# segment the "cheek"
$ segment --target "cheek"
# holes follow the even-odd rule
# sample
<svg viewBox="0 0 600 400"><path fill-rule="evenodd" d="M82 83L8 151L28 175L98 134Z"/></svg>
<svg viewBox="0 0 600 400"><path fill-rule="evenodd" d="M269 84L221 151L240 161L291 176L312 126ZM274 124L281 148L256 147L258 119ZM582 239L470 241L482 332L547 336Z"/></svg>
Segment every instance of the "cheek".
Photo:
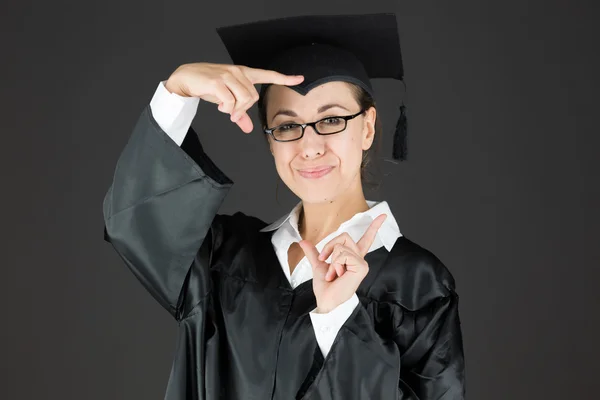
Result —
<svg viewBox="0 0 600 400"><path fill-rule="evenodd" d="M354 134L347 137L339 137L331 141L330 148L337 156L340 160L343 167L347 172L359 167L362 160L362 142L360 137L358 134Z"/></svg>
<svg viewBox="0 0 600 400"><path fill-rule="evenodd" d="M272 148L273 155L277 171L282 177L290 174L289 166L294 156L294 153L292 147L294 146L282 146L281 144L275 143Z"/></svg>

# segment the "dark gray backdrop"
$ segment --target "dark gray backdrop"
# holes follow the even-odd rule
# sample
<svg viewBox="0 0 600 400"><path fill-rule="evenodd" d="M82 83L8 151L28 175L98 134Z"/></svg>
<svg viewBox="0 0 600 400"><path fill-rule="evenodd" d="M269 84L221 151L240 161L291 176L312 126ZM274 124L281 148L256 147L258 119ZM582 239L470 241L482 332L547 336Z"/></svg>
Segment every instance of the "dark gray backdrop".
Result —
<svg viewBox="0 0 600 400"><path fill-rule="evenodd" d="M411 161L398 165L381 161L382 189L369 198L388 200L403 233L438 255L454 273L460 295L470 399L597 399L600 320L598 234L598 90L598 31L592 3L559 1L468 2L316 1L292 2L271 1L136 1L70 2L66 1L3 2L1 15L2 121L2 262L0 270L2 318L0 333L1 398L6 399L162 399L170 368L176 324L140 286L108 244L102 242L102 202L118 156L134 124L158 84L182 63L197 61L231 62L213 28L258 19L316 13L397 12L405 61ZM220 212L244 211L270 221L287 212L296 200L284 189L275 200L276 172L259 132L246 136L211 104L201 104L194 124L210 156L236 183ZM382 157L390 157L390 140L403 87L396 81L376 81L375 87L386 132Z"/></svg>

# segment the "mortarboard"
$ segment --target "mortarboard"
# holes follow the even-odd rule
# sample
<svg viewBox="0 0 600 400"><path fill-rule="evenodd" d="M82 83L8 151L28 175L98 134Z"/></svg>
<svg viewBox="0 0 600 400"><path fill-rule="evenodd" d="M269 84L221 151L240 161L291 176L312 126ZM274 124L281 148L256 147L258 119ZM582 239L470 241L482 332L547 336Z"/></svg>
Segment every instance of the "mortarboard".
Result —
<svg viewBox="0 0 600 400"><path fill-rule="evenodd" d="M319 15L291 17L267 20L217 28L217 32L221 38L234 64L275 71L288 75L304 75L304 80L301 84L289 87L304 95L317 86L332 81L344 81L357 84L375 98L370 78L391 78L403 81L403 69L396 16L390 13L347 15ZM404 103L402 103L394 137L393 158L401 160L406 159L407 141L407 128ZM269 85L262 85L260 94L261 98Z"/></svg>

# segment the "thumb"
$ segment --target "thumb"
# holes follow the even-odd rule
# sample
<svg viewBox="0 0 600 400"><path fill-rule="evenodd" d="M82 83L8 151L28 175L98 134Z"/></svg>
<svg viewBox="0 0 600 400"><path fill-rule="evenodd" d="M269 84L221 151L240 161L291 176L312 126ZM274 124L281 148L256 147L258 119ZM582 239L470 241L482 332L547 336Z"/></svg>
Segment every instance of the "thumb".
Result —
<svg viewBox="0 0 600 400"><path fill-rule="evenodd" d="M243 132L247 133L251 133L253 129L253 124L251 119L246 112L235 122L241 128Z"/></svg>

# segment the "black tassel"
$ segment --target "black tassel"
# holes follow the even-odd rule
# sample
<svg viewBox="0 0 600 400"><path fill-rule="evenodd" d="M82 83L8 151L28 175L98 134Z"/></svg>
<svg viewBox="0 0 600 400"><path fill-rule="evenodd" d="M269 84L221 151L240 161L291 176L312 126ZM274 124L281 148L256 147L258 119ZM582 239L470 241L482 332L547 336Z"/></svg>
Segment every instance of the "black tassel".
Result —
<svg viewBox="0 0 600 400"><path fill-rule="evenodd" d="M406 107L402 104L400 107L400 115L397 122L394 138L393 145L393 158L397 160L406 160L407 152L407 123L405 111Z"/></svg>

